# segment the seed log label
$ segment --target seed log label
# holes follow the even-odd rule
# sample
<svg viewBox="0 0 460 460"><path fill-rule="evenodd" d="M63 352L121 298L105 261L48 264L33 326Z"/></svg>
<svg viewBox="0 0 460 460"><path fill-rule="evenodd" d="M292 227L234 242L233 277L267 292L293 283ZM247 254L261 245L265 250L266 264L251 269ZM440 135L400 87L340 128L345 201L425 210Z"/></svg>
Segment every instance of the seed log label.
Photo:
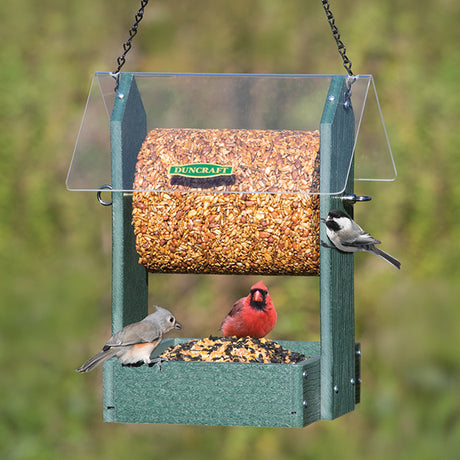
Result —
<svg viewBox="0 0 460 460"><path fill-rule="evenodd" d="M180 165L170 166L169 170L169 174L174 175L178 175L188 177L213 177L223 175L232 175L233 166L227 166L212 164L199 163L195 164Z"/></svg>
<svg viewBox="0 0 460 460"><path fill-rule="evenodd" d="M233 173L233 167L231 166L213 164L199 163L194 164L178 165L171 165L168 172L171 176L171 185L181 185L189 187L206 188L218 187L224 185L233 185L235 182L235 177Z"/></svg>

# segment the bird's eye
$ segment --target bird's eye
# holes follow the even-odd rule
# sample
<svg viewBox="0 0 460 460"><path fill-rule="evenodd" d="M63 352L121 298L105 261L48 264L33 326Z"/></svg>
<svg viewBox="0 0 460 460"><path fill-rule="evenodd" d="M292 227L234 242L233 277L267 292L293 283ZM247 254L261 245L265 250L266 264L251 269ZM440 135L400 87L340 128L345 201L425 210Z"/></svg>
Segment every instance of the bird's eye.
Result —
<svg viewBox="0 0 460 460"><path fill-rule="evenodd" d="M173 316L169 317L169 322L172 323L174 322L174 318L172 317Z"/></svg>

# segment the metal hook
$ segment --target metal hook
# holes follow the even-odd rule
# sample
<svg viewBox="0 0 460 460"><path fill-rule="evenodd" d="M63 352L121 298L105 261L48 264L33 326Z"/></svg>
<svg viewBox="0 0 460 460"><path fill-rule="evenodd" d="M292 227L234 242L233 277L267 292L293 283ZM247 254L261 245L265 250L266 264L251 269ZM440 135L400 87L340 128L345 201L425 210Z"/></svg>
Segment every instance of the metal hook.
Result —
<svg viewBox="0 0 460 460"><path fill-rule="evenodd" d="M117 93L119 85L120 77L120 72L118 71L114 72L110 72L110 76L115 80L115 83L114 92Z"/></svg>
<svg viewBox="0 0 460 460"><path fill-rule="evenodd" d="M344 105L345 109L348 109L352 107L351 98L352 93L351 88L353 84L358 78L358 76L353 75L349 75L347 78L347 83L346 81L347 89L344 95Z"/></svg>
<svg viewBox="0 0 460 460"><path fill-rule="evenodd" d="M112 186L109 184L105 184L100 187L97 193L97 199L100 204L104 206L108 206L112 205L113 201L112 199L110 202L108 202L103 200L101 196L103 190L112 190Z"/></svg>

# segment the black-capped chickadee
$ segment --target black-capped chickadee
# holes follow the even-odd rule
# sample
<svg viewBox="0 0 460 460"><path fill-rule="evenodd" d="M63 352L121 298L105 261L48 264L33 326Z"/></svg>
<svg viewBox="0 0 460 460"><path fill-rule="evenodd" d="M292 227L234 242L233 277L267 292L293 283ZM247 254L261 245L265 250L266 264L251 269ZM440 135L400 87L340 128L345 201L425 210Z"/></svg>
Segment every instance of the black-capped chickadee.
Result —
<svg viewBox="0 0 460 460"><path fill-rule="evenodd" d="M325 223L327 236L334 245L333 247L321 241L321 245L331 248L335 247L341 251L346 252L354 252L363 251L372 253L382 258L400 270L401 263L390 255L375 247L376 244L382 243L365 231L345 213L340 210L336 209L329 212L327 219L320 219Z"/></svg>

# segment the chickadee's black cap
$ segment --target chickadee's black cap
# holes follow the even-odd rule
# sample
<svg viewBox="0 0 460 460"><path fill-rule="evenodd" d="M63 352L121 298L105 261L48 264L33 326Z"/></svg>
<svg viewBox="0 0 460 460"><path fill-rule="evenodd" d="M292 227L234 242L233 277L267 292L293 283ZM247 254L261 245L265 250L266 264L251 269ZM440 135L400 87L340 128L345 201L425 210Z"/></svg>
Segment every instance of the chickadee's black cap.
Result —
<svg viewBox="0 0 460 460"><path fill-rule="evenodd" d="M332 218L349 217L347 214L342 211L338 209L334 209L329 212L328 217Z"/></svg>

